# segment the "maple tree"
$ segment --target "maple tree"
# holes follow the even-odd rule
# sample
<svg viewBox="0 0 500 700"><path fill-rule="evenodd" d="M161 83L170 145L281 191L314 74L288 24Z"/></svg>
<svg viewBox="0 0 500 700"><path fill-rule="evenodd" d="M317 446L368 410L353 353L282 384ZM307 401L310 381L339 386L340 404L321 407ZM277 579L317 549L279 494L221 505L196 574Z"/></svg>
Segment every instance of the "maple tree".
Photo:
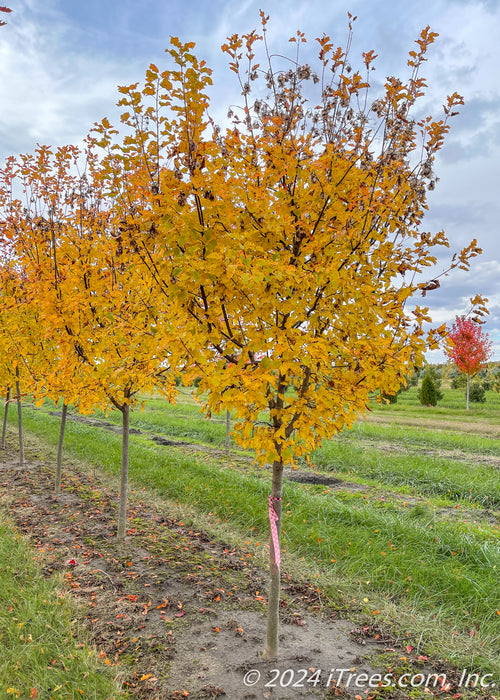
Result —
<svg viewBox="0 0 500 700"><path fill-rule="evenodd" d="M462 98L456 93L447 99L442 119L413 119L414 106L424 93L425 81L418 73L437 34L423 30L409 58L410 77L405 81L388 77L382 97L369 99L369 80L375 57L374 52L363 53L364 75L350 68L348 49L336 48L328 36L319 37L319 72L301 61L300 51L306 36L297 32L295 56L287 60L270 54L266 37L267 17L261 12L263 34L232 35L223 47L239 83L244 106L229 109L230 126L223 131L209 116L211 70L192 53L195 44L173 38L168 53L175 67L162 72L151 63L144 83L121 87L122 122L129 130L123 138L106 118L96 127L98 145L104 148L109 192L120 204L121 238L159 293L169 299L188 358L186 369L202 377L198 393L208 392L206 412L234 411L236 441L255 450L258 462L273 464L270 501L270 581L266 658L278 657L281 510L284 466L352 423L368 408L371 392L396 393L413 367L422 363L425 349L435 348L447 331L444 325L425 334L422 324L430 320L427 307L408 307L412 296L439 288L439 277L417 283L418 275L436 263L435 249L450 246L443 231L433 234L422 230L427 191L435 186L433 164ZM451 258L449 269L469 267L469 259L481 252L475 241ZM264 46L263 65L255 56L260 45ZM480 312L485 303L478 295L473 302Z"/></svg>
<svg viewBox="0 0 500 700"><path fill-rule="evenodd" d="M466 375L467 382L466 389L466 407L469 411L470 378L477 374L480 370L486 367L488 359L492 356L492 342L476 320L462 316L457 316L448 334L451 347L446 348L447 355L460 372Z"/></svg>

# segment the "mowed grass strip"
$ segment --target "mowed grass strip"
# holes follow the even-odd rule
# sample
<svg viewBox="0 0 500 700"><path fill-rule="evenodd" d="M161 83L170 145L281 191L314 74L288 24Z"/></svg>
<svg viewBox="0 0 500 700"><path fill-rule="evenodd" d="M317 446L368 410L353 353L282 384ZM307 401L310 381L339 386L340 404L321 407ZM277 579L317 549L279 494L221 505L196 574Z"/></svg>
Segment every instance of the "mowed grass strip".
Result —
<svg viewBox="0 0 500 700"><path fill-rule="evenodd" d="M383 503L357 500L351 504L318 487L308 489L288 481L285 488L283 531L283 546L294 555L318 566L331 582L331 593L335 600L340 585L349 588L354 580L362 594L380 601L386 599L406 610L411 610L462 634L470 634L471 628L482 645L483 660L488 668L499 664L495 649L498 642L498 573L500 569L500 555L493 529L463 523L436 521L424 511L387 509ZM232 529L243 537L252 535L264 542L268 535L267 504L269 481L226 468L209 459L156 447L143 436L132 436L130 480L154 490L170 500L189 505L229 523ZM65 444L68 451L115 474L120 470L120 435L78 423L69 423ZM58 434L58 420L42 412L26 410L26 428L55 444Z"/></svg>
<svg viewBox="0 0 500 700"><path fill-rule="evenodd" d="M353 430L325 443L321 448L312 453L311 460L316 467L342 477L355 477L372 482L378 482L390 488L403 489L407 492L431 497L437 496L486 508L500 508L500 473L495 468L480 464L474 466L466 465L459 459L419 454L417 449L412 455L411 444L434 449L460 449L467 452L483 450L487 454L500 455L500 440L460 434L438 435L429 430L419 429L408 430L397 426L386 427L365 423L354 425ZM216 446L223 446L225 439L225 420L205 420L200 414L199 406L189 397L183 397L187 403L170 405L161 399L155 399L145 406L144 412L137 411L132 414L131 425L142 430L160 434L186 441L190 440ZM410 454L399 454L386 446L368 449L359 440L359 435L376 440L383 440L393 444L398 448L405 446ZM115 412L105 418L109 421L119 423L121 417Z"/></svg>
<svg viewBox="0 0 500 700"><path fill-rule="evenodd" d="M390 413L402 413L409 416L413 415L418 417L429 416L445 416L449 419L459 421L464 419L473 422L478 422L485 419L496 425L500 425L500 393L488 390L485 395L486 401L482 403L470 402L470 410L466 410L466 404L465 389L459 389L441 388L444 397L433 407L422 407L419 400L419 391L417 387L412 387L400 393L396 404L387 405L376 407L375 411L386 411Z"/></svg>
<svg viewBox="0 0 500 700"><path fill-rule="evenodd" d="M80 640L74 623L75 607L56 580L44 578L33 551L23 539L13 528L4 513L0 512L0 650L0 698L51 698L55 700L64 700L80 698L102 700L128 697L120 693L109 668L100 663L95 652Z"/></svg>
<svg viewBox="0 0 500 700"><path fill-rule="evenodd" d="M340 435L340 439L351 440L365 439L383 442L393 442L395 446L409 449L423 447L435 450L457 450L473 454L478 453L500 457L500 440L482 435L440 429L439 418L431 429L423 425L417 427L394 424L390 425L366 421L362 421L353 425L352 429ZM397 421L397 415L394 420Z"/></svg>
<svg viewBox="0 0 500 700"><path fill-rule="evenodd" d="M492 466L478 464L472 467L458 459L452 459L418 454L399 454L387 447L367 449L364 445L351 441L338 439L329 441L311 455L311 460L315 466L324 471L329 471L337 475L347 477L357 476L395 488L406 488L408 492L432 496L441 496L457 502L466 502L488 508L500 508L500 472Z"/></svg>
<svg viewBox="0 0 500 700"><path fill-rule="evenodd" d="M191 440L217 446L223 445L225 440L226 428L225 416L215 420L205 420L200 413L200 407L190 395L181 394L176 404L168 404L164 398L148 398L142 411L137 409L130 414L130 427L186 441ZM122 416L116 411L106 414L96 410L95 417L120 425Z"/></svg>

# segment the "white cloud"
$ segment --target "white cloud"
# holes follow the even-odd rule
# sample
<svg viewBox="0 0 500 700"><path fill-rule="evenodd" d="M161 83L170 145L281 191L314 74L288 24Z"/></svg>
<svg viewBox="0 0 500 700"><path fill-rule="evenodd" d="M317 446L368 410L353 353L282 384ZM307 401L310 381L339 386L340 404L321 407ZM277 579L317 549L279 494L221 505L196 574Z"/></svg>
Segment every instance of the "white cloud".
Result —
<svg viewBox="0 0 500 700"><path fill-rule="evenodd" d="M0 59L2 67L2 77L0 81L0 97L2 108L0 115L0 146L3 156L23 151L32 152L36 142L62 145L69 142L79 142L97 119L112 111L115 100L116 86L125 71L118 58L104 61L103 56L88 54L77 46L71 46L71 27L48 7L49 16L42 22L30 12L30 6L26 6L4 30L0 47Z"/></svg>

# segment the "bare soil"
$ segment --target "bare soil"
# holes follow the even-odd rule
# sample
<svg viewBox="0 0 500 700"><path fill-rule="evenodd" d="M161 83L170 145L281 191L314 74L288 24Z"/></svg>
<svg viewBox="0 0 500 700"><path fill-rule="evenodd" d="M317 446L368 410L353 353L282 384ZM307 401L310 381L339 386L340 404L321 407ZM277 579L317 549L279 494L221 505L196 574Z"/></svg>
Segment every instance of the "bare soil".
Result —
<svg viewBox="0 0 500 700"><path fill-rule="evenodd" d="M133 491L130 498L129 527L125 543L117 543L115 521L118 495L113 481L68 459L64 466L63 493L56 501L53 492L54 470L50 451L28 435L25 466L19 467L13 436L9 434L7 451L0 453L0 504L9 514L18 529L33 543L45 577L62 573L65 587L79 606L81 630L97 648L104 663L112 668L133 697L148 700L225 697L238 700L247 698L376 697L365 689L337 682L340 668L356 675L387 672L387 654L403 655L416 673L425 669L444 670L443 661L413 656L400 647L393 633L361 620L353 622L352 612L339 603L326 601L320 590L308 581L296 581L283 572L279 663L262 661L265 634L266 572L255 566L250 552L236 549L169 516L167 505ZM408 696L397 689L385 689L384 698L402 699ZM458 672L446 668L449 679ZM384 652L384 665L376 659Z"/></svg>

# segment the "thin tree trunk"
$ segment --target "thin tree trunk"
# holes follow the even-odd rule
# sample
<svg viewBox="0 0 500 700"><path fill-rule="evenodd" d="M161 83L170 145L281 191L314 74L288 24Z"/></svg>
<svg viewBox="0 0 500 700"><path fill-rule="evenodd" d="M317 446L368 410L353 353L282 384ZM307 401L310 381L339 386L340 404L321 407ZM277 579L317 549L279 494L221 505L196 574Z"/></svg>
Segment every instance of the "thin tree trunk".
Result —
<svg viewBox="0 0 500 700"><path fill-rule="evenodd" d="M127 511L128 483L129 449L129 425L130 407L127 403L120 409L122 412L122 452L121 475L121 482L119 512L117 534L117 539L123 541L126 533Z"/></svg>
<svg viewBox="0 0 500 700"><path fill-rule="evenodd" d="M8 418L8 414L11 395L11 389L10 386L7 390L5 405L3 423L2 440L1 445L2 449L6 449L6 435Z"/></svg>
<svg viewBox="0 0 500 700"><path fill-rule="evenodd" d="M469 410L469 403L470 383L470 377L468 373L467 372L467 377L466 396L466 410Z"/></svg>
<svg viewBox="0 0 500 700"><path fill-rule="evenodd" d="M271 516L273 509L277 517L276 526L278 549L276 552L273 535L273 529L271 526L270 549L270 585L268 602L267 631L266 644L264 654L265 660L275 660L278 658L279 646L279 616L280 594L280 568L279 559L277 562L277 555L279 555L279 541L281 530L282 498L283 472L283 464L280 460L273 463L272 487L271 493L270 512Z"/></svg>
<svg viewBox="0 0 500 700"><path fill-rule="evenodd" d="M58 446L57 459L56 473L55 482L55 490L56 498L60 494L61 490L62 472L62 467L63 445L64 440L67 411L68 407L66 402L64 401L62 409L59 438Z"/></svg>
<svg viewBox="0 0 500 700"><path fill-rule="evenodd" d="M20 466L24 466L24 448L23 431L22 412L22 408L20 388L19 374L19 370L17 367L16 372L16 386L17 400L18 422L19 448L19 462Z"/></svg>
<svg viewBox="0 0 500 700"><path fill-rule="evenodd" d="M227 409L226 412L226 429L225 444L225 448L226 454L230 455L230 442L231 420L231 413L229 409Z"/></svg>

